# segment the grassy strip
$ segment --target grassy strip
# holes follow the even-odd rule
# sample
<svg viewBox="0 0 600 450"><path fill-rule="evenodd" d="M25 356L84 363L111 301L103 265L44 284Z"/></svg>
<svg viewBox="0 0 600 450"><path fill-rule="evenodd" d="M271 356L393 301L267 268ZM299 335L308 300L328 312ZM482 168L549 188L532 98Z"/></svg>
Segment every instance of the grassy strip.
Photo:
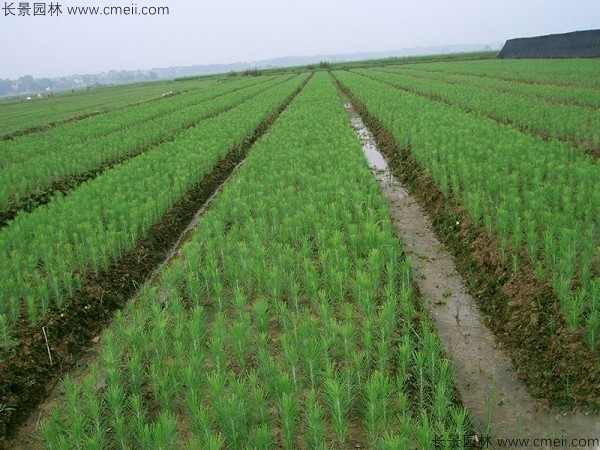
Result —
<svg viewBox="0 0 600 450"><path fill-rule="evenodd" d="M474 222L483 224L487 232L496 235L502 262L511 272L517 272L521 264L532 264L538 282L549 280L557 296L565 320L572 331L584 325L591 349L595 349L599 323L598 290L600 286L600 256L597 251L600 210L599 192L595 187L600 181L600 175L595 162L572 151L556 142L544 142L476 115L466 114L458 108L428 100L420 96L400 91L384 83L353 74L340 72L338 76L343 83L348 83L355 94L394 134L400 145L411 150L418 162L428 169L444 195L454 194L469 212Z"/></svg>
<svg viewBox="0 0 600 450"><path fill-rule="evenodd" d="M458 107L468 112L473 112L493 119L500 123L513 125L523 132L541 136L548 140L560 140L571 144L584 150L594 157L600 156L600 110L560 104L550 104L544 101L525 97L518 94L494 92L487 88L479 88L473 85L451 84L436 80L403 74L391 74L386 72L361 70L356 72L386 83L398 88Z"/></svg>
<svg viewBox="0 0 600 450"><path fill-rule="evenodd" d="M495 80L512 81L525 84L572 88L578 88L598 90L600 86L597 75L600 65L598 58L568 58L564 59L529 59L525 60L511 59L493 59L485 61L449 62L445 64L427 63L414 67L423 70L439 71L449 73L466 74Z"/></svg>
<svg viewBox="0 0 600 450"><path fill-rule="evenodd" d="M22 163L34 158L42 156L47 157L53 154L59 154L71 148L84 145L93 145L96 140L105 139L114 134L142 125L147 122L152 121L166 117L176 112L190 111L208 101L214 100L221 96L274 79L274 77L258 80L245 80L232 84L213 86L212 88L196 89L183 95L167 97L158 101L125 107L103 113L91 121L78 121L65 124L47 131L14 139L9 142L0 142L0 168L4 169L14 164Z"/></svg>
<svg viewBox="0 0 600 450"><path fill-rule="evenodd" d="M421 65L412 67L392 66L376 69L387 72L438 80L451 84L474 86L504 93L511 93L544 100L552 104L563 104L596 109L600 107L600 91L592 88L570 87L525 83L514 80L505 80L468 73L468 66L465 66L465 72L459 73L452 70L448 71L446 65L426 66Z"/></svg>
<svg viewBox="0 0 600 450"><path fill-rule="evenodd" d="M71 118L81 116L93 111L103 113L151 102L163 98L162 94L171 91L178 93L215 86L216 80L200 80L184 85L167 81L96 88L87 91L82 89L70 92L56 92L52 98L46 98L39 99L34 95L31 101L25 100L26 95L17 98L7 99L0 99L0 135L16 137L25 134L48 130L48 125L58 124Z"/></svg>

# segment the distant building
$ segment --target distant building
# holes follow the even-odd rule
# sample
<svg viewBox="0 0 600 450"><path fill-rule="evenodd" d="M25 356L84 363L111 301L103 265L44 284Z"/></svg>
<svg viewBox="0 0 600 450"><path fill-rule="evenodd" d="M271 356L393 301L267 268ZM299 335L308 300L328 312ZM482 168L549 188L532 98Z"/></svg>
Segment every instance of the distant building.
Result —
<svg viewBox="0 0 600 450"><path fill-rule="evenodd" d="M577 58L600 57L600 30L588 30L586 31L578 31L567 33L533 37L511 39L506 42L499 55L500 58Z"/></svg>

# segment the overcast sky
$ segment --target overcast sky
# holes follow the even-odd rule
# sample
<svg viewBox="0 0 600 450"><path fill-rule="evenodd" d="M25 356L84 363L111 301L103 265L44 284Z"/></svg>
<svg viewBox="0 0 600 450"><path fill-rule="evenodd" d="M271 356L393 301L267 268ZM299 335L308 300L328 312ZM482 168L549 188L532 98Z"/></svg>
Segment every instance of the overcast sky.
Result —
<svg viewBox="0 0 600 450"><path fill-rule="evenodd" d="M37 77L53 77L73 74L96 73L113 69L147 69L159 67L252 61L282 56L297 56L389 50L440 45L469 44L500 44L509 38L600 28L600 0L285 0L137 0L131 1L109 0L51 0L60 5L61 14L41 16L19 16L18 6L23 0L12 0L13 9L0 9L0 78L15 78L28 74ZM75 6L133 6L140 12L143 6L168 6L168 15L87 16L67 14L67 8ZM0 7L10 6L11 2L0 1Z"/></svg>

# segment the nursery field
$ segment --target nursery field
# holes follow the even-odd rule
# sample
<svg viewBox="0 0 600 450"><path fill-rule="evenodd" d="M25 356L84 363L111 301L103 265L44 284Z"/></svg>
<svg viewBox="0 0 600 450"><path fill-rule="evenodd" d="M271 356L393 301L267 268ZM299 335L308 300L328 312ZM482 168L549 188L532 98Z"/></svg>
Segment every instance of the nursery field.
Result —
<svg viewBox="0 0 600 450"><path fill-rule="evenodd" d="M98 114L165 98L169 96L182 94L192 90L210 87L214 84L224 82L223 78L212 78L212 77L182 82L165 81L130 85L125 91L121 86L110 86L92 87L88 90L78 90L52 93L44 92L27 94L0 100L0 136L5 139L11 137L47 129L66 122L77 121Z"/></svg>
<svg viewBox="0 0 600 450"><path fill-rule="evenodd" d="M11 135L0 142L0 443L11 440L50 394L55 405L37 413L40 424L28 444L42 448L382 448L472 448L489 429L473 421L455 389L452 358L445 353L413 278L411 262L391 223L389 206L367 164L343 103L349 99L372 132L394 171L428 213L436 233L453 254L465 282L531 394L555 407L596 409L600 404L600 85L598 60L548 61L471 60L408 64L244 77L222 77L118 88L64 96L61 108L42 108L58 98L0 103L0 117L12 117L0 131ZM26 121L28 107L37 108Z"/></svg>

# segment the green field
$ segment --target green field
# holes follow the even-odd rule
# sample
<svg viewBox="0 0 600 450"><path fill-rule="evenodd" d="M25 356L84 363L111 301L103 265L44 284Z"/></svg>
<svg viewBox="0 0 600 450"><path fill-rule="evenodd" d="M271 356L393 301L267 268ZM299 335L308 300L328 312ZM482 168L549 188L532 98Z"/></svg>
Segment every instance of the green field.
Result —
<svg viewBox="0 0 600 450"><path fill-rule="evenodd" d="M599 375L600 291L600 88L598 60L448 60L377 64L246 77L222 76L66 93L52 98L0 101L0 133L13 135L0 142L0 434L8 440L47 393L46 384L61 379L61 397L42 422L41 448L382 448L453 448L454 439L486 432L474 425L454 388L452 362L445 354L414 284L411 263L392 226L389 207L369 169L343 105L345 94L398 153L387 155L394 170L440 192L431 217L438 228L446 227L440 205L448 204L469 230L486 239L489 258L478 270L499 286L489 294L500 322L518 319L519 334L539 328L552 335L566 365L576 358L571 372L546 374L544 397L554 404L598 406L598 389L581 374L587 370ZM166 265L159 264L194 213L215 190L240 162ZM68 375L86 349L100 342L82 376ZM518 291L532 289L538 324L527 323L527 306ZM537 334L520 346L549 360ZM456 258L477 258L479 240L472 240ZM474 267L462 275L475 285ZM441 231L460 241L459 230ZM569 381L569 392L553 389Z"/></svg>

